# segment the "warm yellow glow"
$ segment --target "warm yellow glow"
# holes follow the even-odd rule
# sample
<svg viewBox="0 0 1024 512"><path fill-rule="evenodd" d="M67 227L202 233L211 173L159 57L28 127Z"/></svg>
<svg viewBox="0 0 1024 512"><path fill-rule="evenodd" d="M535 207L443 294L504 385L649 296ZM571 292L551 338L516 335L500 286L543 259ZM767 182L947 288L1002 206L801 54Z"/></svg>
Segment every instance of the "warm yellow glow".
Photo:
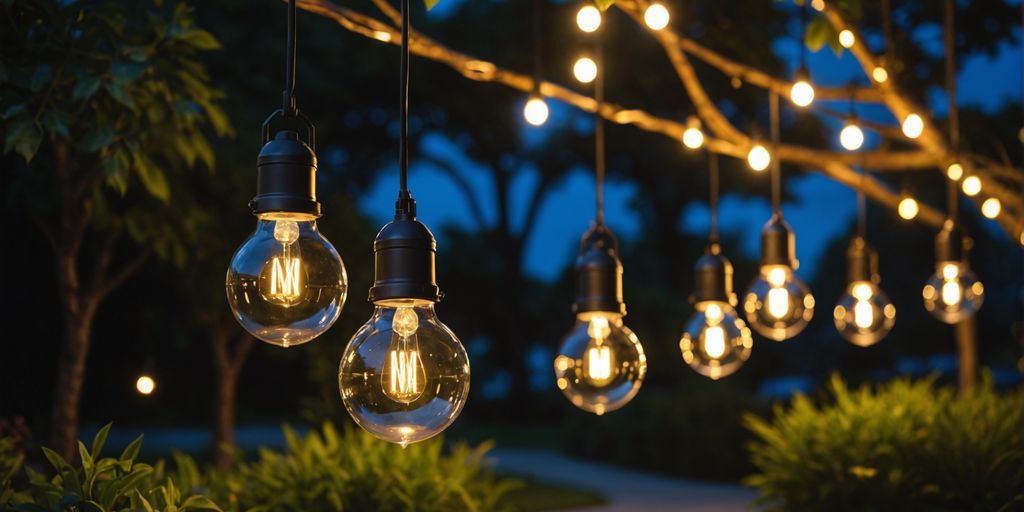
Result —
<svg viewBox="0 0 1024 512"><path fill-rule="evenodd" d="M419 364L418 351L394 350L389 353L391 369L390 378L389 396L401 402L411 402L421 394L417 374L417 368Z"/></svg>
<svg viewBox="0 0 1024 512"><path fill-rule="evenodd" d="M855 43L856 39L854 33L848 29L843 29L838 35L838 40L841 46L845 48L851 48Z"/></svg>
<svg viewBox="0 0 1024 512"><path fill-rule="evenodd" d="M573 71L575 78L582 83L590 83L596 78L598 71L595 61L588 57L581 57L574 63Z"/></svg>
<svg viewBox="0 0 1024 512"><path fill-rule="evenodd" d="M924 125L923 119L917 113L911 113L906 116L901 125L902 132L907 137L911 139L916 139L923 133Z"/></svg>
<svg viewBox="0 0 1024 512"><path fill-rule="evenodd" d="M800 107L807 107L814 101L815 93L813 86L806 80L801 79L793 84L790 91L790 100L796 105Z"/></svg>
<svg viewBox="0 0 1024 512"><path fill-rule="evenodd" d="M704 142L704 135L701 129L699 119L695 116L691 116L687 119L686 128L683 134L682 141L687 148L694 149L700 148Z"/></svg>
<svg viewBox="0 0 1024 512"><path fill-rule="evenodd" d="M854 323L858 328L865 329L871 327L874 321L873 313L873 309L870 303L864 300L858 300L854 306Z"/></svg>
<svg viewBox="0 0 1024 512"><path fill-rule="evenodd" d="M873 295L871 286L867 283L863 282L859 282L854 285L851 291L851 295L856 299L860 301L867 301L871 299Z"/></svg>
<svg viewBox="0 0 1024 512"><path fill-rule="evenodd" d="M665 6L657 2L652 4L645 10L644 17L645 23L651 30L660 30L664 28L668 25L670 18L669 12Z"/></svg>
<svg viewBox="0 0 1024 512"><path fill-rule="evenodd" d="M768 314L774 318L779 319L785 316L789 310L789 293L787 289L782 287L774 287L769 290L766 299Z"/></svg>
<svg viewBox="0 0 1024 512"><path fill-rule="evenodd" d="M724 316L722 309L718 304L710 303L706 308L704 313L708 324L711 325L716 325L720 323Z"/></svg>
<svg viewBox="0 0 1024 512"><path fill-rule="evenodd" d="M767 276L767 279L770 285L774 287L782 287L785 283L786 277L786 273L785 269L777 266L770 269Z"/></svg>
<svg viewBox="0 0 1024 512"><path fill-rule="evenodd" d="M946 171L947 175L951 180L956 181L960 180L963 175L963 167L958 163L954 162L948 166Z"/></svg>
<svg viewBox="0 0 1024 512"><path fill-rule="evenodd" d="M418 316L413 308L409 307L400 307L396 309L392 323L392 330L401 337L409 337L417 332L419 325Z"/></svg>
<svg viewBox="0 0 1024 512"><path fill-rule="evenodd" d="M602 20L602 16L599 10L594 5L586 5L581 7L577 13L576 20L579 29L585 32L590 33L595 31L600 27Z"/></svg>
<svg viewBox="0 0 1024 512"><path fill-rule="evenodd" d="M587 376L591 383L604 382L610 380L612 372L612 357L610 348L604 345L593 347L588 349L587 354L588 361L587 370Z"/></svg>
<svg viewBox="0 0 1024 512"><path fill-rule="evenodd" d="M898 212L901 218L907 220L911 220L915 218L919 212L919 206L916 200L911 197L904 197L900 202L898 206Z"/></svg>
<svg viewBox="0 0 1024 512"><path fill-rule="evenodd" d="M751 169L758 172L766 169L769 165L771 160L771 156L767 149L762 145L756 143L749 151L747 157L747 162Z"/></svg>
<svg viewBox="0 0 1024 512"><path fill-rule="evenodd" d="M968 176L963 180L962 185L962 189L965 194L969 196L975 196L982 191L982 183L980 179L976 176Z"/></svg>
<svg viewBox="0 0 1024 512"><path fill-rule="evenodd" d="M155 382L153 378L148 375L143 374L137 378L135 385L138 393L142 395L150 395L155 389Z"/></svg>
<svg viewBox="0 0 1024 512"><path fill-rule="evenodd" d="M825 1L823 0L811 0L811 7L817 11L823 11L825 7Z"/></svg>
<svg viewBox="0 0 1024 512"><path fill-rule="evenodd" d="M377 30L373 31L373 37L378 40L384 42L390 42L392 38L391 34L388 32Z"/></svg>
<svg viewBox="0 0 1024 512"><path fill-rule="evenodd" d="M942 266L942 273L943 279L947 280L951 280L956 279L959 275L959 269L958 265L952 263L948 263Z"/></svg>
<svg viewBox="0 0 1024 512"><path fill-rule="evenodd" d="M397 307L392 322L392 330L395 334L388 352L386 366L383 373L388 374L387 384L383 390L388 397L397 402L409 404L419 398L424 392L426 377L425 371L418 348L418 344L415 335L419 326L418 316L414 308L408 307Z"/></svg>
<svg viewBox="0 0 1024 512"><path fill-rule="evenodd" d="M589 337L596 340L604 340L610 333L610 328L608 319L604 316L598 315L594 315L589 321L587 333Z"/></svg>
<svg viewBox="0 0 1024 512"><path fill-rule="evenodd" d="M703 345L703 349L707 356L713 359L720 359L725 353L726 349L724 329L718 325L706 327L704 332Z"/></svg>
<svg viewBox="0 0 1024 512"><path fill-rule="evenodd" d="M880 66L876 66L872 71L872 78L878 83L884 83L888 78L888 73L884 67Z"/></svg>
<svg viewBox="0 0 1024 512"><path fill-rule="evenodd" d="M843 148L853 151L861 148L864 142L864 134L860 127L850 122L843 127L840 133L840 142Z"/></svg>
<svg viewBox="0 0 1024 512"><path fill-rule="evenodd" d="M544 99L537 97L531 97L526 103L524 107L523 114L526 121L533 126L541 126L547 121L549 114L549 109Z"/></svg>
<svg viewBox="0 0 1024 512"><path fill-rule="evenodd" d="M981 212L986 218L993 219L999 215L1001 211L1001 203L998 198L991 197L984 201L981 206Z"/></svg>
<svg viewBox="0 0 1024 512"><path fill-rule="evenodd" d="M269 300L276 302L288 303L293 301L301 296L300 287L301 262L298 258L280 257L274 257L271 261L272 266L269 287L265 294Z"/></svg>
<svg viewBox="0 0 1024 512"><path fill-rule="evenodd" d="M941 290L941 299L946 305L951 306L958 304L961 300L961 291L959 283L957 280L948 280L943 282Z"/></svg>

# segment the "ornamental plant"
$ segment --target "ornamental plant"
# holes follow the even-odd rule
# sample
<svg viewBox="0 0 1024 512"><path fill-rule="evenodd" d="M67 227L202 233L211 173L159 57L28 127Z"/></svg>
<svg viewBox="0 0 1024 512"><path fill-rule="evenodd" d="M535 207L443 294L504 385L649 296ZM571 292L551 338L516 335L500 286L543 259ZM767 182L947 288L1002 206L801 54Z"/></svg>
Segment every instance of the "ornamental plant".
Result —
<svg viewBox="0 0 1024 512"><path fill-rule="evenodd" d="M867 385L852 391L837 374L830 382L831 399L821 404L799 394L789 406L776 406L772 421L748 414L744 422L757 438L748 445L756 472L745 481L761 492L760 502L775 511L903 510L908 511L986 511L1019 510L1024 504L1024 435L1021 393L996 394L990 375L974 390L958 398L952 389L936 386L933 378L920 381L901 379L876 387Z"/></svg>

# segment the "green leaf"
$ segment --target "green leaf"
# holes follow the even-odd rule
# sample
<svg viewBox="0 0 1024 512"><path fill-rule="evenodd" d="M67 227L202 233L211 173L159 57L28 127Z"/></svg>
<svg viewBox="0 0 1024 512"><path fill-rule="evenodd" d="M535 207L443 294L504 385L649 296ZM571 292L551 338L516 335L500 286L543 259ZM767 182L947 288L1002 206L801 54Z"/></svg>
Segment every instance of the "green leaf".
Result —
<svg viewBox="0 0 1024 512"><path fill-rule="evenodd" d="M221 44L217 40L212 34L205 30L199 29L192 29L180 32L174 35L179 39L188 43L198 49L203 50L216 50L222 48Z"/></svg>
<svg viewBox="0 0 1024 512"><path fill-rule="evenodd" d="M125 471L129 471L135 459L139 454L143 440L143 436L141 435L128 445L119 457L119 461L122 467Z"/></svg>
<svg viewBox="0 0 1024 512"><path fill-rule="evenodd" d="M104 84L104 88L116 101L133 110L135 109L135 104L133 99L121 85L115 82L108 82Z"/></svg>
<svg viewBox="0 0 1024 512"><path fill-rule="evenodd" d="M27 162L31 162L41 143L43 135L42 130L34 123L32 123L29 130L17 141L14 148L16 152L22 156Z"/></svg>
<svg viewBox="0 0 1024 512"><path fill-rule="evenodd" d="M137 63L115 63L111 65L111 73L115 80L126 83L136 80L147 67Z"/></svg>
<svg viewBox="0 0 1024 512"><path fill-rule="evenodd" d="M66 139L70 139L70 134L67 125L69 120L67 114L53 110L49 110L42 116L42 125L49 134L51 138L55 138L58 134Z"/></svg>
<svg viewBox="0 0 1024 512"><path fill-rule="evenodd" d="M439 3L440 0L424 0L425 5L428 10L430 10Z"/></svg>
<svg viewBox="0 0 1024 512"><path fill-rule="evenodd" d="M77 146L83 151L92 153L97 152L110 145L113 141L115 136L115 132L111 126L104 126L100 127L93 127L79 140Z"/></svg>
<svg viewBox="0 0 1024 512"><path fill-rule="evenodd" d="M137 172L141 181L149 193L165 204L169 202L170 188L164 171L157 166L151 159L143 154L137 152L132 155L133 166Z"/></svg>
<svg viewBox="0 0 1024 512"><path fill-rule="evenodd" d="M6 129L4 149L4 154L8 153L11 149L15 148L20 139L30 130L33 123L29 116L25 115L20 115L6 125Z"/></svg>
<svg viewBox="0 0 1024 512"><path fill-rule="evenodd" d="M5 119L9 119L23 113L27 111L27 105L23 103L19 103L9 107L3 114L2 117Z"/></svg>
<svg viewBox="0 0 1024 512"><path fill-rule="evenodd" d="M615 0L594 0L594 4L598 7L598 10L605 11L614 5Z"/></svg>
<svg viewBox="0 0 1024 512"><path fill-rule="evenodd" d="M86 75L77 79L72 91L72 99L78 101L76 100L89 99L98 90L102 82L98 76Z"/></svg>
<svg viewBox="0 0 1024 512"><path fill-rule="evenodd" d="M54 451L46 447L41 447L45 457L55 469L59 472L67 465L63 458L58 454Z"/></svg>
<svg viewBox="0 0 1024 512"><path fill-rule="evenodd" d="M97 433L92 442L91 447L90 454L93 459L97 459L107 439L110 430L112 426L112 423L106 423Z"/></svg>
<svg viewBox="0 0 1024 512"><path fill-rule="evenodd" d="M44 64L37 67L30 80L30 89L34 92L40 91L44 85L52 79L53 75L53 68L48 64Z"/></svg>
<svg viewBox="0 0 1024 512"><path fill-rule="evenodd" d="M85 445L80 441L77 443L79 455L83 469L88 476L91 473L94 467L93 459Z"/></svg>
<svg viewBox="0 0 1024 512"><path fill-rule="evenodd" d="M191 509L202 510L212 510L221 512L221 510L213 501L206 497L201 495L193 495L186 499L181 505L179 509L183 511Z"/></svg>
<svg viewBox="0 0 1024 512"><path fill-rule="evenodd" d="M807 47L813 51L818 51L827 43L831 40L836 40L837 36L833 27L826 21L824 17L817 16L808 24L804 37L804 41Z"/></svg>

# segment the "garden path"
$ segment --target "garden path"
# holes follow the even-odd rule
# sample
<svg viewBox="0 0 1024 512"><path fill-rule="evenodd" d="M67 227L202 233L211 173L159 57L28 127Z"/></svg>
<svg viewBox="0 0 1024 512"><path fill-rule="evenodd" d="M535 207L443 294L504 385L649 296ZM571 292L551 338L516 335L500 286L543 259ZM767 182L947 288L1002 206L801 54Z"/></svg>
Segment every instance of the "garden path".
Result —
<svg viewBox="0 0 1024 512"><path fill-rule="evenodd" d="M496 469L504 473L533 477L543 481L597 492L608 500L608 504L588 509L575 509L576 512L738 512L751 510L751 504L757 496L756 491L739 485L691 481L646 473L630 469L571 458L551 451L522 449L499 449L492 450L488 457L494 461Z"/></svg>

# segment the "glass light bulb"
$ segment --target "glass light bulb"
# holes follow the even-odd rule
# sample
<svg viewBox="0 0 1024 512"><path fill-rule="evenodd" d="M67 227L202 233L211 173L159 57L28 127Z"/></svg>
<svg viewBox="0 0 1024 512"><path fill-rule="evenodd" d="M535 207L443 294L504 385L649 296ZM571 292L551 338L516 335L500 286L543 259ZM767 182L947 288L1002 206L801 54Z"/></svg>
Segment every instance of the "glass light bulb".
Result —
<svg viewBox="0 0 1024 512"><path fill-rule="evenodd" d="M986 218L994 219L1001 213L1001 203L999 199L992 197L990 197L983 202L981 206L981 212Z"/></svg>
<svg viewBox="0 0 1024 512"><path fill-rule="evenodd" d="M637 336L622 321L622 315L602 312L588 312L577 315L577 324L563 340L554 361L556 383L566 397L578 408L600 415L620 408L631 400L639 390L646 373L646 357Z"/></svg>
<svg viewBox="0 0 1024 512"><path fill-rule="evenodd" d="M598 71L595 61L588 57L581 57L574 63L573 71L575 78L582 83L590 83L596 78Z"/></svg>
<svg viewBox="0 0 1024 512"><path fill-rule="evenodd" d="M956 181L960 180L963 175L964 170L961 164L955 162L950 164L947 168L947 175L950 180Z"/></svg>
<svg viewBox="0 0 1024 512"><path fill-rule="evenodd" d="M855 44L856 38L853 32L848 29L843 29L838 35L838 40L841 46L845 48L851 48Z"/></svg>
<svg viewBox="0 0 1024 512"><path fill-rule="evenodd" d="M541 126L546 122L549 116L549 109L543 98L532 96L526 103L524 107L523 114L526 121L533 126Z"/></svg>
<svg viewBox="0 0 1024 512"><path fill-rule="evenodd" d="M404 446L430 438L447 428L461 412L469 392L470 372L468 356L461 342L436 316L433 303L425 301L403 300L377 303L372 317L351 339L342 357L339 368L339 386L344 405L357 424L378 438Z"/></svg>
<svg viewBox="0 0 1024 512"><path fill-rule="evenodd" d="M644 13L644 20L647 27L653 30L659 30L663 29L668 25L670 18L669 12L665 6L656 2L647 7Z"/></svg>
<svg viewBox="0 0 1024 512"><path fill-rule="evenodd" d="M863 347L871 346L885 337L891 330L895 323L896 309L887 295L875 284L869 281L856 281L849 284L845 292L838 301L834 309L834 320L836 328L845 339L854 344Z"/></svg>
<svg viewBox="0 0 1024 512"><path fill-rule="evenodd" d="M964 193L969 196L975 196L982 191L982 183L980 179L976 176L967 176L963 181L961 185Z"/></svg>
<svg viewBox="0 0 1024 512"><path fill-rule="evenodd" d="M748 151L747 160L749 166L752 170L760 172L767 169L771 161L771 156L767 149L762 145L756 144Z"/></svg>
<svg viewBox="0 0 1024 512"><path fill-rule="evenodd" d="M153 393L155 389L156 385L155 381L150 375L143 374L138 377L135 384L137 392L142 395L149 395Z"/></svg>
<svg viewBox="0 0 1024 512"><path fill-rule="evenodd" d="M876 66L872 71L872 78L878 83L884 83L888 78L888 73L884 67L880 66Z"/></svg>
<svg viewBox="0 0 1024 512"><path fill-rule="evenodd" d="M900 217L906 220L911 220L915 218L919 212L919 206L916 200L912 197L907 196L902 198L898 205L898 213Z"/></svg>
<svg viewBox="0 0 1024 512"><path fill-rule="evenodd" d="M825 3L824 0L812 0L811 3L812 8L816 10L817 11L823 11L825 7Z"/></svg>
<svg viewBox="0 0 1024 512"><path fill-rule="evenodd" d="M901 125L902 132L907 137L911 139L917 139L923 132L924 127L923 120L917 113L911 113L906 116Z"/></svg>
<svg viewBox="0 0 1024 512"><path fill-rule="evenodd" d="M586 5L581 7L577 13L576 20L579 29L585 32L590 33L595 31L600 27L602 20L602 16L599 10L594 5Z"/></svg>
<svg viewBox="0 0 1024 512"><path fill-rule="evenodd" d="M788 339L802 331L814 314L815 299L803 281L796 277L791 268L784 265L766 265L761 267L760 273L751 284L745 296L743 306L748 322L759 334L776 341Z"/></svg>
<svg viewBox="0 0 1024 512"><path fill-rule="evenodd" d="M929 279L923 289L922 293L926 310L941 321L950 324L954 324L975 314L980 308L984 300L984 287L977 277L966 264L958 262L941 262L936 265L936 272Z"/></svg>
<svg viewBox="0 0 1024 512"><path fill-rule="evenodd" d="M860 149L864 142L864 134L861 128L855 124L851 123L847 123L842 129L840 133L840 142L842 147L850 151L854 151Z"/></svg>
<svg viewBox="0 0 1024 512"><path fill-rule="evenodd" d="M731 305L725 302L713 301L703 301L696 304L696 312L691 316L681 337L679 344L684 361L700 374L716 380L734 373L750 356L753 341L750 330Z"/></svg>
<svg viewBox="0 0 1024 512"><path fill-rule="evenodd" d="M340 314L347 292L347 278L345 268L336 250L317 229L315 220L312 216L282 213L261 214L256 229L235 253L229 266L226 279L227 298L234 315L245 329L254 336L268 343L284 347L305 343L315 338L331 327Z"/></svg>
<svg viewBox="0 0 1024 512"><path fill-rule="evenodd" d="M792 85L790 93L790 99L796 106L803 107L809 106L813 101L815 96L815 92L813 87L808 80L800 79Z"/></svg>
<svg viewBox="0 0 1024 512"><path fill-rule="evenodd" d="M695 127L689 127L684 130L682 141L687 148L696 149L702 147L704 140L704 136L701 130Z"/></svg>

